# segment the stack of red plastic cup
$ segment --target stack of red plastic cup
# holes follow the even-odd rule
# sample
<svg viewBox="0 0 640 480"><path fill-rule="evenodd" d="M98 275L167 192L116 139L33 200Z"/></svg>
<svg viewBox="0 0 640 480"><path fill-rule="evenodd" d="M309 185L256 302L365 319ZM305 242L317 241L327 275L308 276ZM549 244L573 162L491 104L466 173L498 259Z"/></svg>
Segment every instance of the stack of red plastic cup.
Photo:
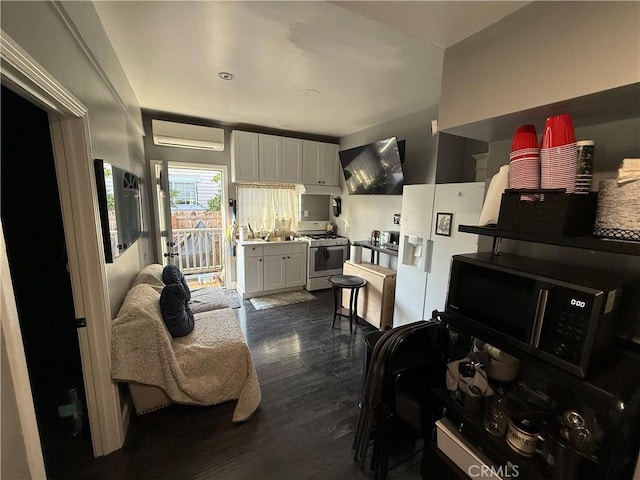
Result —
<svg viewBox="0 0 640 480"><path fill-rule="evenodd" d="M512 141L512 147L510 155L510 188L515 189L536 189L540 188L540 151L536 131L534 125L529 124L518 127L515 132ZM526 196L522 199L533 199L533 197Z"/></svg>
<svg viewBox="0 0 640 480"><path fill-rule="evenodd" d="M575 133L571 118L567 113L546 118L540 151L541 189L564 188L567 193L574 193L577 161L577 154Z"/></svg>

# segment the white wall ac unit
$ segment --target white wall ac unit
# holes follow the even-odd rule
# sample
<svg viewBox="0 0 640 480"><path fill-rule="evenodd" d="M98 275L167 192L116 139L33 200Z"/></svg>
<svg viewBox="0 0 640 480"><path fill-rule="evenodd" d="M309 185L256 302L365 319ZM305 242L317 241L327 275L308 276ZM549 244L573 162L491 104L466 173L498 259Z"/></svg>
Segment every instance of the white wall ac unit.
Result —
<svg viewBox="0 0 640 480"><path fill-rule="evenodd" d="M152 119L152 124L153 140L155 145L194 149L199 149L215 151L224 151L224 130L220 128L209 127L171 122Z"/></svg>

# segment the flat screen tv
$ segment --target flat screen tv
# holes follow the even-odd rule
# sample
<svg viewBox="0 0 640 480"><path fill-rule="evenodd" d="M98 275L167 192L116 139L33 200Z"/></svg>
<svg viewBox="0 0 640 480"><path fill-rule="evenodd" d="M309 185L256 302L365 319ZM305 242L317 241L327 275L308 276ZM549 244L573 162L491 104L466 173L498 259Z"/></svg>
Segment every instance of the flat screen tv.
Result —
<svg viewBox="0 0 640 480"><path fill-rule="evenodd" d="M357 147L340 151L339 156L349 194L401 195L403 190L404 178L402 169L400 152L396 136Z"/></svg>
<svg viewBox="0 0 640 480"><path fill-rule="evenodd" d="M110 264L142 235L142 220L140 190L140 178L136 175L114 166L97 158L94 162L96 178L98 205L101 219L103 240L105 253L105 261Z"/></svg>

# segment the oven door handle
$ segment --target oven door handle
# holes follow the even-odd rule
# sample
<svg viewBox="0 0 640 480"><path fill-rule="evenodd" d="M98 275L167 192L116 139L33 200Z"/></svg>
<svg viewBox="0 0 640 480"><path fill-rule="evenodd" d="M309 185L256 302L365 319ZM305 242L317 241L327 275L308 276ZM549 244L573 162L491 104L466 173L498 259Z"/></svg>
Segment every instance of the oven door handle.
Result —
<svg viewBox="0 0 640 480"><path fill-rule="evenodd" d="M546 308L549 294L549 290L541 288L538 293L538 298L534 322L534 327L531 342L530 344L535 348L538 348L542 331L543 324L545 316Z"/></svg>

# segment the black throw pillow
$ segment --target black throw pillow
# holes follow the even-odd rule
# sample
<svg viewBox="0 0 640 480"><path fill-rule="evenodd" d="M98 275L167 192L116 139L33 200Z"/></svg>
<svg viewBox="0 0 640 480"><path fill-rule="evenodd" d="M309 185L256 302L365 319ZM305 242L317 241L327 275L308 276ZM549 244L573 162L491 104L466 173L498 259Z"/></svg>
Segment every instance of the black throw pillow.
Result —
<svg viewBox="0 0 640 480"><path fill-rule="evenodd" d="M177 266L173 265L168 265L164 267L162 274L162 279L166 286L167 285L177 283L181 283L186 293L188 302L191 298L191 293L184 276Z"/></svg>
<svg viewBox="0 0 640 480"><path fill-rule="evenodd" d="M160 300L160 308L164 322L170 334L174 337L181 337L190 333L194 327L194 316L187 303L187 296L184 288L181 283L173 283L164 287L161 293Z"/></svg>

